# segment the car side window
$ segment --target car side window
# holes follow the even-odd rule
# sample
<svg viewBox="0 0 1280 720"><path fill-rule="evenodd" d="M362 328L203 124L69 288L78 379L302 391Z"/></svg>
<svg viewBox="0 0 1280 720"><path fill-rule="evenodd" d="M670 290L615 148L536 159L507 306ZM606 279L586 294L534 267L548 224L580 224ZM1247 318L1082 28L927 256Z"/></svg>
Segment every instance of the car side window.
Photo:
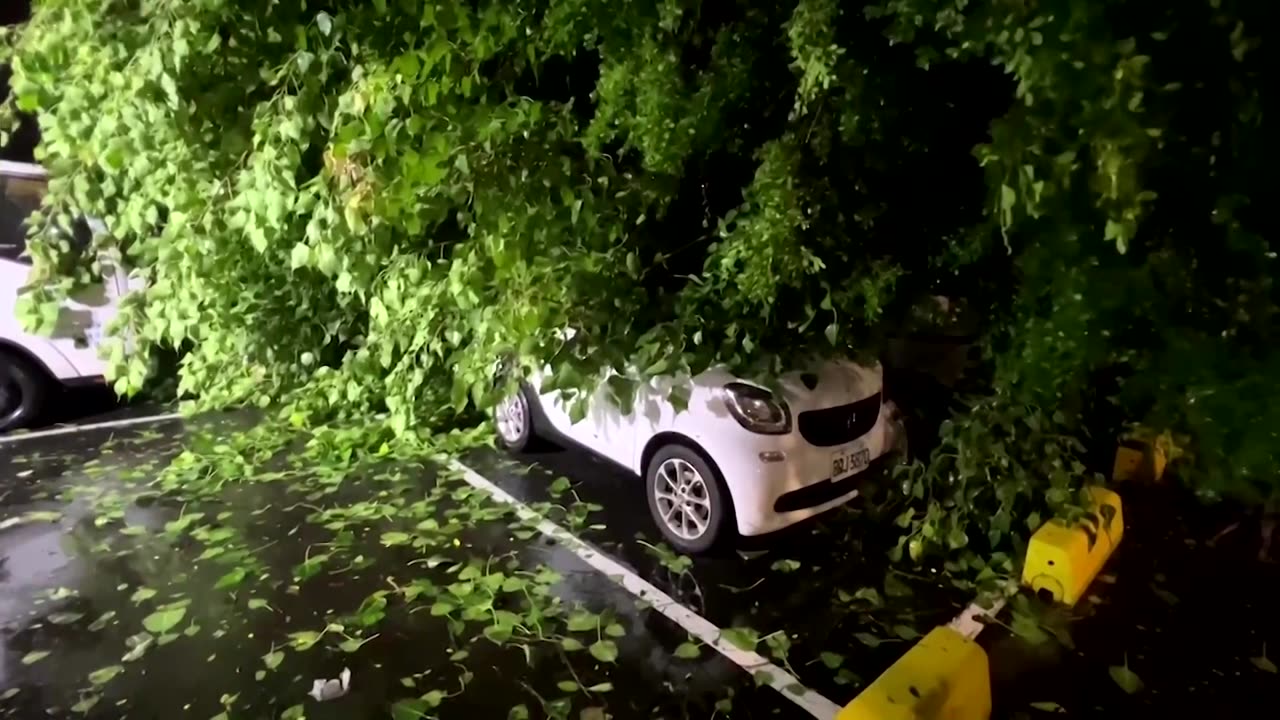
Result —
<svg viewBox="0 0 1280 720"><path fill-rule="evenodd" d="M27 220L39 207L46 188L46 181L42 179L0 175L0 258L16 261L27 261L22 256L26 249Z"/></svg>

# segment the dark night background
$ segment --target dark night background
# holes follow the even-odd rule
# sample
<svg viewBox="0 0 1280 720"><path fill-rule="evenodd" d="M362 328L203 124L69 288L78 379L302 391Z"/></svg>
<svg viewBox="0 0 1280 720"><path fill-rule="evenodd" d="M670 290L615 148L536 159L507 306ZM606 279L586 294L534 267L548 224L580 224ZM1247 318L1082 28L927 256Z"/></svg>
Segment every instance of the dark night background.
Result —
<svg viewBox="0 0 1280 720"><path fill-rule="evenodd" d="M0 149L0 159L29 162L33 160L32 151L38 139L34 122L26 121L21 127L9 144ZM7 25L23 22L29 15L30 0L0 0L0 25ZM8 81L10 72L8 66L0 66L0 97L7 97L9 90Z"/></svg>

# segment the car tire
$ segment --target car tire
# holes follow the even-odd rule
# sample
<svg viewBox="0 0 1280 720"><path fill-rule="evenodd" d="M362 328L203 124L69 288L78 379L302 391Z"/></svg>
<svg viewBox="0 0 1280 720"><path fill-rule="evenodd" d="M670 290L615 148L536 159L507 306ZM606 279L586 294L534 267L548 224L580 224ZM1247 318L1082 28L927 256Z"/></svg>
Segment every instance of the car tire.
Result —
<svg viewBox="0 0 1280 720"><path fill-rule="evenodd" d="M0 433L34 424L44 412L51 384L44 372L24 357L11 350L0 348Z"/></svg>
<svg viewBox="0 0 1280 720"><path fill-rule="evenodd" d="M667 542L680 552L690 554L705 553L733 542L737 534L736 517L731 496L715 464L695 449L679 444L668 444L658 449L649 462L645 472L648 503L653 521ZM680 491L673 483L684 483L686 501L673 510L674 501L664 498ZM698 519L704 519L705 525L699 526Z"/></svg>
<svg viewBox="0 0 1280 720"><path fill-rule="evenodd" d="M498 441L508 450L514 452L523 452L537 448L538 439L533 424L532 406L529 394L525 387L521 386L515 394L494 405L493 416Z"/></svg>

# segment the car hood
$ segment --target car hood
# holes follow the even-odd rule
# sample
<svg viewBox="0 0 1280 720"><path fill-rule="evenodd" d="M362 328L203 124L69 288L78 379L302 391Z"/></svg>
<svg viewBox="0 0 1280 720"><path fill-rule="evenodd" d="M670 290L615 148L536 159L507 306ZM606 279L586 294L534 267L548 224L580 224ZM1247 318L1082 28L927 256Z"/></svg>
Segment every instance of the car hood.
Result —
<svg viewBox="0 0 1280 720"><path fill-rule="evenodd" d="M811 364L804 369L786 373L778 380L784 398L791 406L822 407L838 405L867 398L881 391L883 382L883 372L879 363L869 366L859 364L850 360L829 360Z"/></svg>

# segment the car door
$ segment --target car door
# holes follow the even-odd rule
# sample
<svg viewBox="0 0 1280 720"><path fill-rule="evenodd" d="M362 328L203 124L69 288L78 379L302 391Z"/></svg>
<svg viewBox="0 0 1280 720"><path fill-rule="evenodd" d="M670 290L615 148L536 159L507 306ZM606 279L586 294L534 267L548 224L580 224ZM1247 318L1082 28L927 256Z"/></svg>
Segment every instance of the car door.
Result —
<svg viewBox="0 0 1280 720"><path fill-rule="evenodd" d="M557 390L540 391L545 379L552 377L552 368L547 366L537 378L531 378L534 389L538 391L540 405L546 418L557 432L572 441L600 455L627 467L631 467L631 450L629 434L623 431L626 421L626 414L621 412L611 398L607 385L603 384L591 391L583 419L573 423L573 401ZM562 334L567 347L579 337L574 329L565 329Z"/></svg>
<svg viewBox="0 0 1280 720"><path fill-rule="evenodd" d="M614 374L611 370L592 395L586 418L582 424L590 432L589 447L595 452L628 468L632 468L636 436L636 428L639 411L644 405L644 398L650 394L646 385L638 388L632 400L631 407L624 409L615 398L609 387L608 378Z"/></svg>
<svg viewBox="0 0 1280 720"><path fill-rule="evenodd" d="M55 374L62 379L102 376L106 363L97 355L106 326L115 313L118 301L125 289L122 264L105 257L101 261L103 279L72 291L59 310L52 335L46 338L32 336L21 329L12 313L19 291L27 283L31 268L29 258L25 257L26 220L39 206L47 187L47 174L38 166L22 163L0 162L0 257L4 258L5 268L2 280L5 312L5 333L11 340L29 348L43 344L51 345L70 366ZM84 250L90 244L96 223L80 220L68 231L73 248Z"/></svg>

